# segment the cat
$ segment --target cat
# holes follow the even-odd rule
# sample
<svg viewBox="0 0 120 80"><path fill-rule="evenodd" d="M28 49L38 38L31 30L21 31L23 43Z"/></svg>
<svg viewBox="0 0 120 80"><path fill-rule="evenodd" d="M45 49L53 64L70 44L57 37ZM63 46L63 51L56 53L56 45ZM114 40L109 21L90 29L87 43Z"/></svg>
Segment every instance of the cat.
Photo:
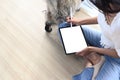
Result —
<svg viewBox="0 0 120 80"><path fill-rule="evenodd" d="M51 31L50 25L51 26L53 24L59 24L63 22L64 20L65 22L66 17L69 16L70 16L70 7L72 7L72 10L73 14L76 12L78 4L79 5L81 1L82 0L46 0L47 6L47 16L46 14L47 17L45 29L47 28L49 30L48 28L50 28Z"/></svg>

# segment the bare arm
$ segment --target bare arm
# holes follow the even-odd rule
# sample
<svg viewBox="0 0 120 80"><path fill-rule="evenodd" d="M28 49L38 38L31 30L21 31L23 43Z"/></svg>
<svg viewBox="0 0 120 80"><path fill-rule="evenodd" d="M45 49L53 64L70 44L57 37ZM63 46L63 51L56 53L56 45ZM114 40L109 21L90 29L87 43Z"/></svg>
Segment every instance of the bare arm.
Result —
<svg viewBox="0 0 120 80"><path fill-rule="evenodd" d="M83 19L78 22L78 24L82 25L87 24L98 24L97 19L97 17L92 17L94 18L89 18Z"/></svg>
<svg viewBox="0 0 120 80"><path fill-rule="evenodd" d="M92 52L96 52L100 54L103 54L114 57L119 57L117 54L116 50L114 49L109 49L94 47L90 46L81 51L76 53L78 55L83 56ZM93 17L93 18L80 19L74 18L70 19L69 17L67 20L67 22L73 22L71 23L79 25L90 24L97 24L98 22L97 21L97 17Z"/></svg>
<svg viewBox="0 0 120 80"><path fill-rule="evenodd" d="M71 23L79 25L92 24L98 24L97 19L97 17L89 18L82 19L78 18L80 19L76 18L72 18L71 20L68 16L67 21L68 22L73 22Z"/></svg>
<svg viewBox="0 0 120 80"><path fill-rule="evenodd" d="M89 50L93 52L94 51L100 53L98 54L103 54L114 57L118 58L119 57L115 49L109 49L103 48L93 47L89 47Z"/></svg>
<svg viewBox="0 0 120 80"><path fill-rule="evenodd" d="M85 56L92 52L97 52L97 53L106 55L111 56L116 58L120 58L119 57L115 49L111 49L101 48L90 46L86 47L88 48L83 49L83 50L76 53L76 55L81 56Z"/></svg>

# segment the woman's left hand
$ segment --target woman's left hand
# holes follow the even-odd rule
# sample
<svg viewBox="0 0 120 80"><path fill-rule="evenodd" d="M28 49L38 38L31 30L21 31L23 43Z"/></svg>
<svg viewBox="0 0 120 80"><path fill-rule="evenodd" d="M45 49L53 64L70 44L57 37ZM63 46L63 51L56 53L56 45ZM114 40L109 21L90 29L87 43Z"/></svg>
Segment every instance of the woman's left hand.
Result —
<svg viewBox="0 0 120 80"><path fill-rule="evenodd" d="M89 54L90 52L91 54L90 47L86 47L86 48L78 52L76 52L76 55L79 56L85 56Z"/></svg>

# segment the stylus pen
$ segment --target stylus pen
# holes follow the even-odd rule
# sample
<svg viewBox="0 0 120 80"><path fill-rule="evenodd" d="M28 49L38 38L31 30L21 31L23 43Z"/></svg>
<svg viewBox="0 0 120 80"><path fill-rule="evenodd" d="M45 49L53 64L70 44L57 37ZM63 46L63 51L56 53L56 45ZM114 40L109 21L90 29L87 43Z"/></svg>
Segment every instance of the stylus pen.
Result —
<svg viewBox="0 0 120 80"><path fill-rule="evenodd" d="M70 7L70 18L71 20L73 15L72 12L72 7ZM72 21L70 24L71 28L72 26Z"/></svg>

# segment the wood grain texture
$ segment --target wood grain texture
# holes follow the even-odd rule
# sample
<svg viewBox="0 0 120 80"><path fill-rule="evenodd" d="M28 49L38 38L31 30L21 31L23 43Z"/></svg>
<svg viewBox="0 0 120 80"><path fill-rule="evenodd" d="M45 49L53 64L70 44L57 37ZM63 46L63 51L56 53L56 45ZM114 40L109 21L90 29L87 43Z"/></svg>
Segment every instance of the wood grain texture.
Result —
<svg viewBox="0 0 120 80"><path fill-rule="evenodd" d="M66 56L59 40L59 38L57 34L57 30L56 28L50 33L46 33L44 29L45 23L44 25L45 19L45 14L41 11L46 10L46 5L45 0L0 0L0 80L72 80L72 76L80 72L83 66L83 63L82 59L76 58L76 56L72 55Z"/></svg>

